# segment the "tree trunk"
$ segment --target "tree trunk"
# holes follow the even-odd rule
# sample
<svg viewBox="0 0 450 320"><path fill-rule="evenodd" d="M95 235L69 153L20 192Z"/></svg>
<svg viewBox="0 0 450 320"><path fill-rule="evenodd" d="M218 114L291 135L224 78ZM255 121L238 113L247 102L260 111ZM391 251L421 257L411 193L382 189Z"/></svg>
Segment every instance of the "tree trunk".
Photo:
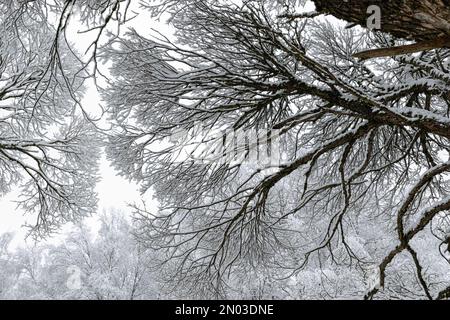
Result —
<svg viewBox="0 0 450 320"><path fill-rule="evenodd" d="M395 37L418 41L430 41L442 36L450 36L450 0L313 0L316 6L317 11L323 13L330 14L338 18L367 27L367 19L371 14L366 12L370 5L376 5L380 7L381 11L381 31L390 33Z"/></svg>

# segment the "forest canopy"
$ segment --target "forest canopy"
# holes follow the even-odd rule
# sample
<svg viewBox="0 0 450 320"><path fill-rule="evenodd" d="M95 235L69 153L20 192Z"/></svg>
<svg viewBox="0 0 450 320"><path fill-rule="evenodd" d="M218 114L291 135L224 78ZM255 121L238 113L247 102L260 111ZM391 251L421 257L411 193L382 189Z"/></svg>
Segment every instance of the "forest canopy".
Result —
<svg viewBox="0 0 450 320"><path fill-rule="evenodd" d="M450 297L449 262L450 158L450 8L447 0L360 1L234 0L188 0L28 1L17 0L0 3L0 140L0 191L7 193L14 184L22 187L21 207L37 216L32 233L42 237L67 222L77 222L96 209L94 187L97 176L97 160L103 149L119 174L139 184L144 202L133 205L132 240L144 251L150 250L159 268L158 279L165 291L191 297L230 297L244 277L258 278L263 289L285 298L418 298L441 299ZM95 78L104 110L101 119L92 118L81 99L89 81ZM79 32L92 34L87 52L78 52L67 30L76 19L82 27ZM171 33L127 27L137 16L164 22ZM152 192L160 206L148 209L145 199ZM369 28L366 21L379 18L379 28ZM109 129L99 129L98 121L107 121Z"/></svg>

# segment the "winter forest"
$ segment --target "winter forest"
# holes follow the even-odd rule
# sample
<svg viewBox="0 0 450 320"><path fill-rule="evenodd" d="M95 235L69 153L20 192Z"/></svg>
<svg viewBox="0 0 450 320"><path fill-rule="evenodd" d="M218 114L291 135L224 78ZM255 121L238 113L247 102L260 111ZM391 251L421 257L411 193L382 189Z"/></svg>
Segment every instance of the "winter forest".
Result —
<svg viewBox="0 0 450 320"><path fill-rule="evenodd" d="M0 299L415 299L450 299L450 1L441 0L0 0L0 226L12 215L27 219L21 228L0 233ZM137 187L139 197L119 208L100 206L103 167L111 167L117 177ZM123 183L106 186L122 194Z"/></svg>

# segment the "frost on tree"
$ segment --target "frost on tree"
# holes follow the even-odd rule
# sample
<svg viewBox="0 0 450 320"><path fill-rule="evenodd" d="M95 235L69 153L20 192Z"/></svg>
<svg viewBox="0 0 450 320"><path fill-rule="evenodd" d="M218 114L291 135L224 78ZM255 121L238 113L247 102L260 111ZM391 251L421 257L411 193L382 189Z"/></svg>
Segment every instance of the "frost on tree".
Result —
<svg viewBox="0 0 450 320"><path fill-rule="evenodd" d="M11 234L0 234L0 298L5 299L47 299L120 300L153 299L157 298L160 291L158 287L156 273L150 266L154 258L154 251L146 250L134 238L131 232L133 227L126 219L124 213L113 211L101 215L98 222L100 227L98 234L94 237L94 231L83 223L78 224L63 236L63 241L59 244L42 243L32 244L14 249L10 248Z"/></svg>
<svg viewBox="0 0 450 320"><path fill-rule="evenodd" d="M111 65L111 77L102 91L112 129L108 134L107 154L121 174L141 183L143 193L152 189L161 206L155 211L136 205L135 235L140 247L156 250L161 276L189 297L233 296L260 297L299 297L323 298L352 297L449 298L450 292L448 239L450 235L449 219L450 53L448 46L448 3L444 1L378 1L382 14L381 30L369 31L352 25L364 25L368 1L314 1L317 12L303 14L304 1L290 0L231 1L189 0L141 1L141 14L160 19L167 18L174 35L162 34L155 30L141 34L139 30L116 31L104 47L99 40L110 22L126 23L129 0L100 2L87 0L55 1L53 5L38 0L2 2L0 22L0 180L3 194L14 185L22 186L22 207L37 214L36 232L44 232L89 213L95 205L94 193L97 135L79 102L85 77L99 76L98 61L103 58ZM227 142L220 132L265 132L267 145L275 133L281 138L282 162L267 167L234 161L204 161L222 142L248 153L256 141ZM131 294L134 282L121 279L127 264L98 260L118 273L81 263L94 290L88 296L117 297ZM95 35L86 57L81 60L64 35L72 18L79 17ZM73 239L76 260L84 261L89 235L82 230ZM105 228L105 242L98 245L113 256L115 239ZM332 22L327 12L350 23L346 26ZM34 260L23 254L24 266L33 271ZM279 290L274 278L281 279L284 290ZM127 260L127 247L119 253ZM254 283L243 290L240 283ZM3 276L1 282L10 283L11 279ZM54 26L47 22L56 16ZM116 284L127 283L123 290Z"/></svg>
<svg viewBox="0 0 450 320"><path fill-rule="evenodd" d="M39 1L3 1L0 5L0 192L4 194L16 186L20 187L21 195L18 203L22 209L35 215L35 223L31 225L34 235L42 236L65 222L76 220L92 212L95 207L96 197L94 191L98 139L93 127L77 109L78 100L83 89L78 70L78 61L61 36L50 23L52 11L56 7L45 7L46 3Z"/></svg>
<svg viewBox="0 0 450 320"><path fill-rule="evenodd" d="M142 183L143 192L152 187L161 205L157 213L138 205L136 218L140 224L136 235L148 246L165 252L172 280L194 283L196 292L204 290L220 295L224 283L236 281L237 271L263 265L288 278L296 277L311 281L316 270L335 270L353 270L354 282L347 293L336 287L335 296L409 295L413 292L420 297L437 298L447 282L448 264L436 249L450 233L447 217L450 207L449 191L450 87L450 51L444 48L359 62L353 55L364 50L389 47L398 40L387 34L331 24L326 18L312 14L300 15L302 4L297 1L246 1L243 5L224 1L166 1L159 7L149 0L146 7L152 15L169 14L175 37L168 37L155 31L152 36L145 36L132 29L123 37L115 39L102 54L112 60L113 81L102 95L109 106L115 134L109 139L108 152L118 171ZM255 128L280 131L284 141L284 162L269 175L249 166L224 162L198 162L192 157L177 158L179 154L192 149L205 151L204 144L211 137L208 132ZM373 274L374 267L379 269L379 284L369 287L363 285L365 274ZM170 137L181 129L185 132L183 143L173 143ZM314 1L320 10L337 2ZM408 291L400 289L398 283L407 283ZM430 281L439 276L442 282Z"/></svg>

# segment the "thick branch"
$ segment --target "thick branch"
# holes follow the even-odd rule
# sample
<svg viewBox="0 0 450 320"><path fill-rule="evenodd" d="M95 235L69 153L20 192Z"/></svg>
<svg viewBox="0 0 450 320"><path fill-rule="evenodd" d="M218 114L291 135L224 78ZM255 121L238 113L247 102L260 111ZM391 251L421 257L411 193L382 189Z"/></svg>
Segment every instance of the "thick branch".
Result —
<svg viewBox="0 0 450 320"><path fill-rule="evenodd" d="M364 60L366 59L395 56L405 54L413 53L430 50L446 47L450 47L450 36L445 36L443 37L439 37L433 40L419 42L414 44L399 46L388 48L383 48L364 51L358 53L353 56Z"/></svg>

